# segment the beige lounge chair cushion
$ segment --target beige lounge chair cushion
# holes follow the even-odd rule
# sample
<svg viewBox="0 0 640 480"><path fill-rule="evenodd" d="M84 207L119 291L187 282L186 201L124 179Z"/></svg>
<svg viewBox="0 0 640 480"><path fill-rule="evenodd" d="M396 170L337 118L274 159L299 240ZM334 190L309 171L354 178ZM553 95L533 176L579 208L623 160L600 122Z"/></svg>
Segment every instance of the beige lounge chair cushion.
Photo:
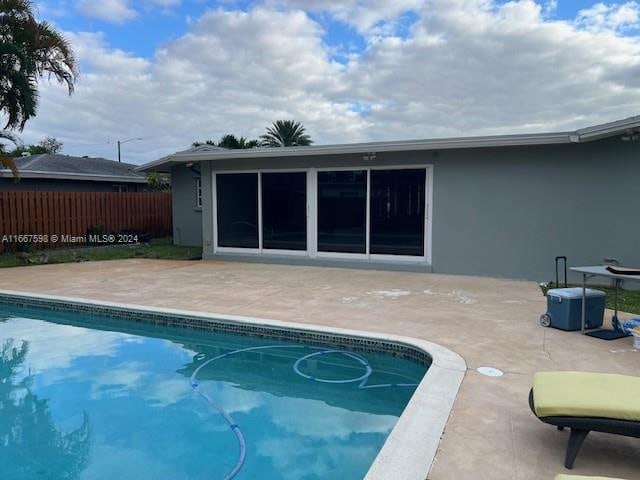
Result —
<svg viewBox="0 0 640 480"><path fill-rule="evenodd" d="M560 416L565 417L597 417L633 421L640 421L640 377L627 376L623 375L582 372L539 372L534 375L533 386L533 392L536 415L540 417Z"/></svg>

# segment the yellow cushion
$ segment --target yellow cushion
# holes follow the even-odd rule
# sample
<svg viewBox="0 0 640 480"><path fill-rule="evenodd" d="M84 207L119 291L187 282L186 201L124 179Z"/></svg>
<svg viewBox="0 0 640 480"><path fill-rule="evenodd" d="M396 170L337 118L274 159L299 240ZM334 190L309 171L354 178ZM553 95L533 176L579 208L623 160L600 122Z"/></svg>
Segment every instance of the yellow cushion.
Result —
<svg viewBox="0 0 640 480"><path fill-rule="evenodd" d="M533 392L535 409L537 417L560 416L591 417L598 417L634 421L640 421L640 377L636 377L613 374L606 374L582 372L539 372L534 375L533 386Z"/></svg>
<svg viewBox="0 0 640 480"><path fill-rule="evenodd" d="M606 477L581 476L568 475L564 474L560 474L555 477L555 480L624 480L622 479L617 479Z"/></svg>

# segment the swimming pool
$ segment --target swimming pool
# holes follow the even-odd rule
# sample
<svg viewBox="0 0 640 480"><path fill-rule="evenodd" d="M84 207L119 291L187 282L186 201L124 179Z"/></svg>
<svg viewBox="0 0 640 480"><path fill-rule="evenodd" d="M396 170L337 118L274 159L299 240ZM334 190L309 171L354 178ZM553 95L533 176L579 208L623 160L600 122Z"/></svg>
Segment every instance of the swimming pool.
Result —
<svg viewBox="0 0 640 480"><path fill-rule="evenodd" d="M341 477L345 479L378 478L425 478L463 373L457 356L434 344L422 343L437 352L431 365L431 352L375 333L365 337L321 328L310 329L273 321L207 315L60 298L0 292L0 479L46 479L157 478L319 479ZM434 383L425 394L426 376ZM420 446L406 443L413 438L421 441Z"/></svg>

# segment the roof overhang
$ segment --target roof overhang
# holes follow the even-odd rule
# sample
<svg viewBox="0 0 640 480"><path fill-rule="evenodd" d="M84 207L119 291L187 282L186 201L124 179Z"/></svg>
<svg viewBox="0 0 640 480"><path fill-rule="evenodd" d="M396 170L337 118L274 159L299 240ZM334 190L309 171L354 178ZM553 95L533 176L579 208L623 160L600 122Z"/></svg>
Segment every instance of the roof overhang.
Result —
<svg viewBox="0 0 640 480"><path fill-rule="evenodd" d="M548 145L582 143L625 134L640 128L640 115L627 119L568 132L465 137L364 143L273 148L257 148L241 150L227 150L203 152L193 151L178 152L140 166L135 170L143 172L169 172L172 166L207 161L216 161L234 159L249 159L303 157L326 155L337 155L413 151L483 148Z"/></svg>
<svg viewBox="0 0 640 480"><path fill-rule="evenodd" d="M24 170L19 170L19 177L22 179L36 179L59 180L87 181L106 182L131 183L145 184L149 182L143 177L117 176L90 174L80 174L61 172L35 171ZM13 173L9 170L0 170L0 178L14 178Z"/></svg>

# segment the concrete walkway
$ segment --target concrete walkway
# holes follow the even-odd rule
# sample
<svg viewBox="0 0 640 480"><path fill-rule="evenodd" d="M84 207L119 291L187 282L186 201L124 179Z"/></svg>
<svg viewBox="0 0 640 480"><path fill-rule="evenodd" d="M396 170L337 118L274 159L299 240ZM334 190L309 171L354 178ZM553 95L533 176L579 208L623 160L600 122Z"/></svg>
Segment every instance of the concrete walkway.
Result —
<svg viewBox="0 0 640 480"><path fill-rule="evenodd" d="M120 261L37 266L2 270L0 288L156 306L251 316L306 323L329 325L417 337L439 343L461 354L469 367L429 478L433 480L463 479L528 480L552 479L564 470L563 461L568 434L538 421L529 411L527 397L533 372L541 370L585 370L640 375L640 351L633 351L631 338L609 342L538 326L538 316L546 310L546 301L535 283L470 277L222 262L192 262L131 259ZM640 440L592 433L584 444L572 473L578 474L615 476L630 479L640 478ZM502 378L480 376L475 370L478 366L492 366L507 372Z"/></svg>

